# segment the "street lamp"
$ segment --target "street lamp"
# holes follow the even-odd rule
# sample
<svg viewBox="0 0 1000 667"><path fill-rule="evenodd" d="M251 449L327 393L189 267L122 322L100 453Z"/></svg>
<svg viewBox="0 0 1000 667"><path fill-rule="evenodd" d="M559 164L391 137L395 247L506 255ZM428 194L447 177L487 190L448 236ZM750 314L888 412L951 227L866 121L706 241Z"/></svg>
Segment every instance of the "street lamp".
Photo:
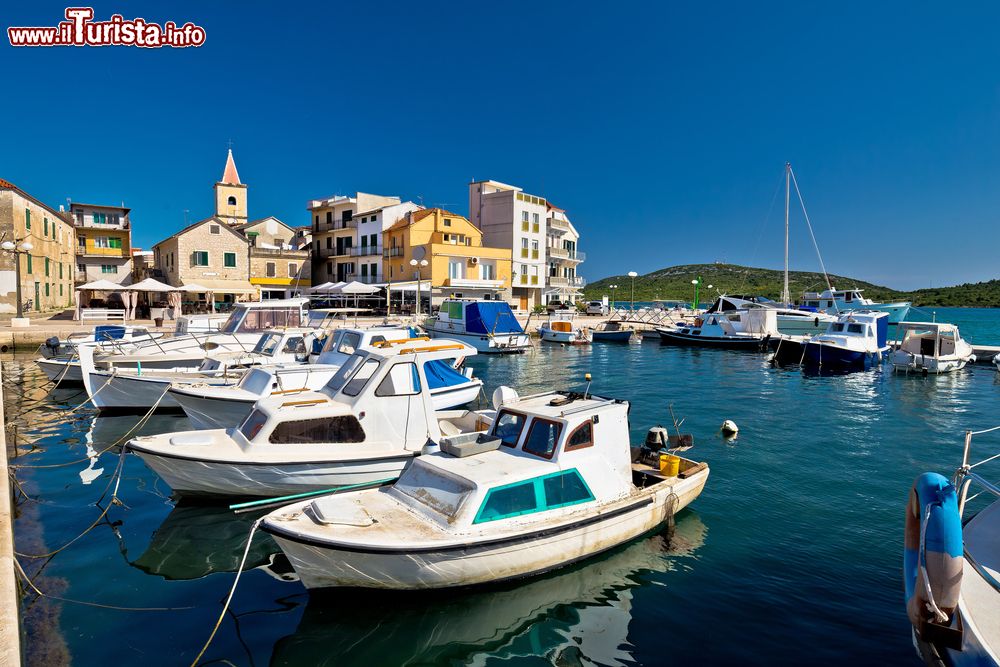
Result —
<svg viewBox="0 0 1000 667"><path fill-rule="evenodd" d="M613 285L609 285L609 288L612 292L611 308L613 309L615 306L615 294L618 287L618 285L616 284L611 284Z"/></svg>
<svg viewBox="0 0 1000 667"><path fill-rule="evenodd" d="M690 282L695 288L694 298L694 302L692 305L692 310L697 311L699 304L699 288L703 281L700 276ZM714 285L710 284L706 287L709 289L712 289Z"/></svg>
<svg viewBox="0 0 1000 667"><path fill-rule="evenodd" d="M28 240L23 241L5 241L0 244L0 248L13 255L15 259L16 283L16 317L21 320L24 317L23 310L21 283L20 255L29 255L34 245Z"/></svg>
<svg viewBox="0 0 1000 667"><path fill-rule="evenodd" d="M419 315L421 308L421 268L428 266L429 262L425 259L420 260L412 259L409 262L411 266L415 268L415 277L417 281L417 305L416 310Z"/></svg>
<svg viewBox="0 0 1000 667"><path fill-rule="evenodd" d="M627 275L632 279L631 284L631 302L630 309L634 312L634 281L638 274L634 271L630 271Z"/></svg>

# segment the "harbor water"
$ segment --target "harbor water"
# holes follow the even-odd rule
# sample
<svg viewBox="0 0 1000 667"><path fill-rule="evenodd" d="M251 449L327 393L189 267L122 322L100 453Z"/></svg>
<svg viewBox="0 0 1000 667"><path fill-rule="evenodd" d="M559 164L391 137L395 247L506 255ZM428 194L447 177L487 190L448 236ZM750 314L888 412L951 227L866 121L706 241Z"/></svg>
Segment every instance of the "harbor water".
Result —
<svg viewBox="0 0 1000 667"><path fill-rule="evenodd" d="M534 352L512 357L477 357L468 361L488 390L507 383L523 394L554 388L583 389L590 372L593 393L629 400L633 443L640 443L649 427L663 425L693 434L695 446L684 456L708 462L712 471L704 492L667 530L541 578L473 590L399 594L341 590L308 595L270 537L256 533L233 602L201 664L264 665L494 665L502 663L575 665L788 664L918 665L903 604L901 569L904 510L910 485L919 473L930 470L950 475L961 462L963 431L1000 425L1000 382L995 367L979 365L942 377L894 374L889 365L870 372L825 376L771 367L761 354L670 347L649 342L568 347L538 343ZM15 529L16 549L40 591L93 606L26 595L24 612L29 663L189 665L207 640L233 581L255 513L235 516L222 504L176 503L167 487L135 456L126 456L118 496L123 505L106 506L119 456L116 448L88 459L113 444L137 424L138 416L98 417L88 406L69 412L86 398L77 389L59 388L52 392L28 354L5 360L6 419L16 427L19 503ZM1000 344L1000 310L936 309L937 320L957 322L968 339L981 344ZM183 415L154 415L139 430L141 434L187 429ZM983 457L1000 449L1000 437L984 436L974 442ZM718 428L728 418L741 428L735 440L724 440Z"/></svg>

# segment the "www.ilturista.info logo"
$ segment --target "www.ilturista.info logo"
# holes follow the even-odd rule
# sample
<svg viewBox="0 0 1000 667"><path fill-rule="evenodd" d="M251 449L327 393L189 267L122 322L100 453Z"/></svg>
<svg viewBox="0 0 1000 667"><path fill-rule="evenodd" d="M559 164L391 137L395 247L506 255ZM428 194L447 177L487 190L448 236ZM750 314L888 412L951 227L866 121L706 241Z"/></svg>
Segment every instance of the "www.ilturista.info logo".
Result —
<svg viewBox="0 0 1000 667"><path fill-rule="evenodd" d="M200 46L205 43L206 35L204 28L188 22L181 26L170 20L162 25L148 22L142 18L127 20L115 13L108 21L93 21L94 11L92 7L70 7L65 10L66 21L62 21L55 27L10 27L6 30L12 47L87 46L134 46L146 48L173 47L179 48Z"/></svg>

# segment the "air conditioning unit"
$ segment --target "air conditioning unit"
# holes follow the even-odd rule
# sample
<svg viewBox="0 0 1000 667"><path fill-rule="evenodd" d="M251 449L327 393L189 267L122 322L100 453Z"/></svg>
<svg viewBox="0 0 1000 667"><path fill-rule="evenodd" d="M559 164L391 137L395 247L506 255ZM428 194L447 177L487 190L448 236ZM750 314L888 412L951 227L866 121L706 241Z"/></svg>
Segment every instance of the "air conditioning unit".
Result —
<svg viewBox="0 0 1000 667"><path fill-rule="evenodd" d="M469 264L474 266L479 264L480 260L480 258L474 256L469 259Z"/></svg>

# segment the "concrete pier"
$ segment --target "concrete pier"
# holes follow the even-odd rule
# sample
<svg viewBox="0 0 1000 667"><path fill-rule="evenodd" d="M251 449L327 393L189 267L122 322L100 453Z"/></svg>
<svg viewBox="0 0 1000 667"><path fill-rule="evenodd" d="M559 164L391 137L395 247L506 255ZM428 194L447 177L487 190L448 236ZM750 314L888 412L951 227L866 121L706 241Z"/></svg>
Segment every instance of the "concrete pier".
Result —
<svg viewBox="0 0 1000 667"><path fill-rule="evenodd" d="M0 466L3 474L0 483L0 665L16 666L21 664L19 601L14 561L13 535L12 494L8 472L7 444L2 382L0 382L0 438L2 442L0 449ZM0 370L0 380L2 380L2 370Z"/></svg>

